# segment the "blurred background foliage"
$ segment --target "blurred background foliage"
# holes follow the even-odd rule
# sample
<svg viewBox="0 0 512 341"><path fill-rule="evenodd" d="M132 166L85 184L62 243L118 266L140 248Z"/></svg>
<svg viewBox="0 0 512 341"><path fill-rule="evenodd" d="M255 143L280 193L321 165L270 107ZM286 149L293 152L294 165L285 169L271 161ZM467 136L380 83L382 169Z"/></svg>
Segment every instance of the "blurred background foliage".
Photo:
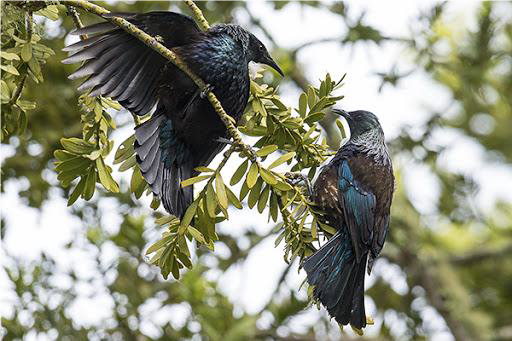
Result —
<svg viewBox="0 0 512 341"><path fill-rule="evenodd" d="M449 147L436 140L439 133L448 131L468 140L484 151L485 162L509 169L512 156L512 40L511 3L482 3L476 14L476 30L459 27L443 18L446 4L432 4L429 10L419 13L411 30L400 37L387 36L366 23L364 14L354 19L350 12L350 3L303 1L301 6L332 12L346 28L342 37L324 39L338 42L347 49L356 44L366 48L391 42L403 45L417 67L450 93L450 106L443 112L434 112L419 126L403 128L397 138L388 141L393 154L398 182L393 207L392 230L378 268L392 269L405 285L399 290L385 273L376 271L367 295L377 306L376 323L360 340L430 340L437 331L431 325L432 315L442 318L444 335L459 340L512 340L512 203L498 201L487 211L474 206L473 199L478 190L479 182L470 175L444 166ZM72 268L60 269L53 258L43 253L37 262L30 262L3 252L3 269L8 285L8 314L2 316L0 333L4 340L34 339L89 340L107 339L136 340L306 340L351 339L355 334L343 332L321 312L315 323L297 328L293 321L300 317L308 303L297 286L290 286L286 280L290 267L286 268L269 300L260 311L248 313L219 290L218 276L212 275L239 266L263 240L277 237L272 231L262 234L249 230L244 233L245 244L238 237L219 231L219 242L227 252L222 255L201 249L196 250L195 267L184 274L180 281L164 281L156 268L147 264L143 255L149 241L150 209L127 194L127 183L121 183L121 192L113 194L99 190L92 200L69 209L80 221L79 234L66 246L69 252L79 250L93 255L93 270L85 275ZM2 156L2 192L8 183L18 183L18 194L25 204L39 210L54 196L68 198L67 189L59 188L55 173L53 151L59 148L60 137L79 136L81 128L75 88L66 78L75 67L61 64L65 36L74 24L62 8L58 23L49 30L45 19L36 20L36 29L42 37L41 41L55 52L42 67L44 81L37 84L28 76L20 98L35 103L37 108L27 111L28 123L25 131L4 137L1 149L12 151ZM276 46L271 33L247 9L247 2L197 2L211 23L233 21L235 11L241 11L251 19L251 30L264 35L288 77L281 80L304 91L309 83L304 66L298 63L297 56L301 49L319 42L310 42L290 50ZM411 164L427 168L441 188L433 213L421 214L404 183ZM80 286L93 283L97 290L110 298L111 304L102 308L109 316L94 324L78 324L68 307L81 297ZM152 10L180 9L187 14L187 8L180 3L146 1L97 3L113 11L142 12ZM387 72L373 70L382 80L381 88L395 85L410 75L393 68ZM2 1L2 50L8 43L3 37L11 16L23 23L23 14ZM328 141L333 149L338 149L340 138L333 117L327 116L322 123ZM109 207L114 208L119 226L106 226L102 216ZM1 217L2 239L13 229L23 229L23 226L11 226ZM131 124L131 116L119 114L115 118L118 128ZM274 10L286 15L288 1L272 2ZM4 99L4 87L2 83L2 111L10 109L10 98ZM90 15L83 15L84 23L98 21ZM105 258L106 249L117 256ZM165 319L157 318L157 312L167 315Z"/></svg>

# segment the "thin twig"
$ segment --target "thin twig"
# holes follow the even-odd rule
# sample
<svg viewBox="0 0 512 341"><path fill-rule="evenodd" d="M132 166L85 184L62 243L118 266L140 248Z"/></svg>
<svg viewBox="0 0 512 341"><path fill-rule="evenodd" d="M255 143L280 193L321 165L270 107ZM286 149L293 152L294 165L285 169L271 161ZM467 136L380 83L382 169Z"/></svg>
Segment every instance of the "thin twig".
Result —
<svg viewBox="0 0 512 341"><path fill-rule="evenodd" d="M16 104L20 97L27 77L27 75L25 74L16 88L16 89L9 103L11 105Z"/></svg>
<svg viewBox="0 0 512 341"><path fill-rule="evenodd" d="M83 25L79 16L79 15L74 7L72 6L67 5L66 7L68 11L68 12L72 19L77 29L83 28ZM80 39L83 40L87 39L88 37L87 33L82 35L80 35Z"/></svg>
<svg viewBox="0 0 512 341"><path fill-rule="evenodd" d="M216 169L215 173L219 173L226 164L233 152L235 151L236 147L233 145L231 145L230 148L225 151L223 156L224 156L222 160ZM213 175L212 176L208 181L202 190L199 194L197 198L199 198L204 195L205 195L208 187L213 181L213 180L217 177Z"/></svg>
<svg viewBox="0 0 512 341"><path fill-rule="evenodd" d="M25 14L26 34L26 38L27 44L31 44L32 37L33 31L33 20L32 11L27 11ZM26 82L27 76L27 74L24 74L13 95L9 103L11 105L16 104L19 99L21 96L22 91Z"/></svg>
<svg viewBox="0 0 512 341"><path fill-rule="evenodd" d="M199 25L202 29L206 31L210 28L210 26L208 22L202 13L202 12L193 1L189 0L186 0L185 3L189 6L192 11L194 16L199 23Z"/></svg>
<svg viewBox="0 0 512 341"><path fill-rule="evenodd" d="M512 245L508 245L500 249L494 250L488 249L466 254L465 255L455 256L450 260L453 264L466 266L481 262L487 260L493 260L502 258L506 258L508 255L512 254Z"/></svg>

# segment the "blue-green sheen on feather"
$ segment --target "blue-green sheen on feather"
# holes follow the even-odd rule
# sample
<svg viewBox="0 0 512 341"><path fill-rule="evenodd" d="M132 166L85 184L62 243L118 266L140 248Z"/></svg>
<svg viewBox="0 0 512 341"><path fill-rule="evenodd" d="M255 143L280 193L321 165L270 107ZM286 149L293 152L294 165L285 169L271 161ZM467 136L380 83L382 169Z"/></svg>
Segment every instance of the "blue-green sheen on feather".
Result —
<svg viewBox="0 0 512 341"><path fill-rule="evenodd" d="M373 212L376 202L375 196L371 193L367 193L358 187L354 180L352 173L347 160L343 160L339 167L339 188L342 192L344 202L346 209L352 213L356 220L356 224L359 226L365 225L368 227L373 225Z"/></svg>
<svg viewBox="0 0 512 341"><path fill-rule="evenodd" d="M180 139L176 138L173 130L172 121L170 120L164 120L160 125L159 133L160 149L161 150L160 161L164 163L164 167L168 169L172 167L175 162L178 167L182 165L189 155L189 150Z"/></svg>

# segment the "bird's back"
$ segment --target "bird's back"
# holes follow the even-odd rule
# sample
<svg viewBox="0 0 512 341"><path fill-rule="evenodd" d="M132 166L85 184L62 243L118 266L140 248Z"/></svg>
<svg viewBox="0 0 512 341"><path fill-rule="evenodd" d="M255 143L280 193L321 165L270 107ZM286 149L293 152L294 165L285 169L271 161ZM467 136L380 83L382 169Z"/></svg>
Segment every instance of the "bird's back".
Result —
<svg viewBox="0 0 512 341"><path fill-rule="evenodd" d="M343 211L339 201L340 195L338 170L342 161L347 160L353 175L362 190L371 192L376 196L377 211L384 213L389 213L394 184L393 172L388 153L384 149L384 152L377 155L357 148L349 143L341 148L337 154L327 166L323 167L317 180L314 185L314 190L313 201L328 213L332 212L340 221Z"/></svg>

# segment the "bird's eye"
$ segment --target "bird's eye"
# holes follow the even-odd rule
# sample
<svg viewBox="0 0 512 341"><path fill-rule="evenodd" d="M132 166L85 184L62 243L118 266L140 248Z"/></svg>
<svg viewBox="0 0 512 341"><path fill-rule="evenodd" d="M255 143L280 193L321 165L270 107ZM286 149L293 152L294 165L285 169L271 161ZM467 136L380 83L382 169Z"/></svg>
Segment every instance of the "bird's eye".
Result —
<svg viewBox="0 0 512 341"><path fill-rule="evenodd" d="M262 51L264 50L264 47L261 43L259 46L259 50Z"/></svg>

